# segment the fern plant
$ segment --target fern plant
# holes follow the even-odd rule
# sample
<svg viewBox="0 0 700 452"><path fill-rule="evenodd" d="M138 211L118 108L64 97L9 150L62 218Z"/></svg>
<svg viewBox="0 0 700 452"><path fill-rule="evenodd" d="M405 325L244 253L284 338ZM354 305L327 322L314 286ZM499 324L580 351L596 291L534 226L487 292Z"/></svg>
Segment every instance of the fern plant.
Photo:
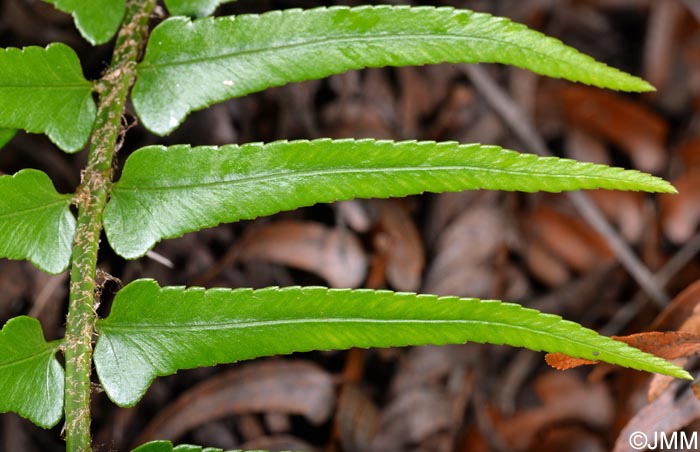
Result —
<svg viewBox="0 0 700 452"><path fill-rule="evenodd" d="M185 369L298 351L474 342L490 342L566 354L689 379L684 369L560 318L504 302L381 291L299 287L238 290L162 287L152 280L133 280L118 292L108 317L97 316L96 280L98 240L104 227L111 248L126 259L140 258L159 241L225 223L337 200L480 189L554 192L595 188L672 192L675 188L657 177L629 170L518 153L487 145L406 141L342 140L285 141L212 147L150 146L131 153L117 182L112 180L115 151L129 89L138 119L156 135L170 134L192 111L266 88L367 67L489 62L512 64L545 75L616 90L650 91L647 82L597 62L558 41L503 18L452 8L387 6L337 7L272 11L264 14L192 19L175 14L207 16L221 0L165 0L171 16L148 32L155 0L50 0L58 8L72 14L82 35L93 44L106 42L118 31L111 65L99 81L85 80L76 53L65 44L0 50L0 144L6 143L17 129L46 134L63 152L78 152L89 142L89 155L80 186L71 194L58 193L46 173L28 168L0 178L0 257L28 260L47 273L59 273L71 268L70 300L65 339L46 343L38 320L24 316L9 320L0 333L0 411L13 411L46 429L64 420L68 451L90 451L90 388L92 363L109 398L119 406L134 406L155 378ZM174 450L169 442L156 442L139 447L143 451ZM60 350L65 356L65 368L55 357Z"/></svg>

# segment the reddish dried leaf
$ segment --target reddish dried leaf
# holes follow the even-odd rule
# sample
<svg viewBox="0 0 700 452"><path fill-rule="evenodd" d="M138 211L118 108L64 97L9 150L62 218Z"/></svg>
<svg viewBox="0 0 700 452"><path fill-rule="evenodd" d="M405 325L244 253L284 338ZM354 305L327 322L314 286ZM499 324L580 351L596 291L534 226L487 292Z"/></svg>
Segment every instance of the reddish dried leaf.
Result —
<svg viewBox="0 0 700 452"><path fill-rule="evenodd" d="M542 244L538 242L528 240L525 246L525 257L527 265L533 275L540 281L552 287L561 287L571 279L571 275L567 265L558 258Z"/></svg>
<svg viewBox="0 0 700 452"><path fill-rule="evenodd" d="M186 392L162 411L143 431L135 443L139 444L156 439L176 440L186 432L201 424L230 415L263 412L268 411L303 415L313 424L318 425L328 420L331 414L335 398L333 381L330 375L314 364L298 361L259 361L215 376L199 384Z"/></svg>
<svg viewBox="0 0 700 452"><path fill-rule="evenodd" d="M700 334L700 306L698 303L700 300L700 281L697 281L690 285L678 295L674 299L655 320L652 325L652 329L677 329L682 332ZM647 400L653 401L662 395L674 380L673 378L659 374L655 374L650 382L647 393ZM682 367L687 363L688 358L684 357L675 360L676 364Z"/></svg>
<svg viewBox="0 0 700 452"><path fill-rule="evenodd" d="M697 201L700 196L700 168L696 167L672 181L679 193L678 195L664 195L660 197L660 201L662 224L665 236L674 243L679 244L683 243L692 237L700 223L700 205Z"/></svg>
<svg viewBox="0 0 700 452"><path fill-rule="evenodd" d="M329 228L319 223L287 220L275 222L252 229L239 246L237 258L241 260L265 260L302 269L316 274L327 280L332 287L360 287L367 270L367 258L357 238L350 232L341 228Z"/></svg>
<svg viewBox="0 0 700 452"><path fill-rule="evenodd" d="M612 223L617 226L625 239L631 243L638 243L642 237L644 230L647 226L644 216L644 206L645 194L637 192L627 192L603 190L591 190L586 193L595 203Z"/></svg>
<svg viewBox="0 0 700 452"><path fill-rule="evenodd" d="M628 99L618 94L577 85L567 85L561 89L561 98L567 119L573 124L595 134L601 135L627 152L636 168L651 172L659 171L666 162L665 146L668 130L668 126L664 120L640 103Z"/></svg>
<svg viewBox="0 0 700 452"><path fill-rule="evenodd" d="M676 331L670 332L645 332L622 337L614 336L612 338L644 351L669 360L692 355L700 351L700 334Z"/></svg>
<svg viewBox="0 0 700 452"><path fill-rule="evenodd" d="M405 204L395 200L376 200L372 204L378 211L378 225L380 230L375 236L375 245L386 262L386 275L389 282L394 288L400 291L416 292L419 288L425 260L423 245L414 221L406 210Z"/></svg>
<svg viewBox="0 0 700 452"><path fill-rule="evenodd" d="M695 232L700 221L700 205L697 201L700 196L700 138L694 137L681 144L677 152L680 166L683 171L672 181L679 193L675 195L663 195L659 197L663 230L665 235L673 242L679 244L688 240Z"/></svg>
<svg viewBox="0 0 700 452"><path fill-rule="evenodd" d="M579 358L575 358L559 352L552 353L547 353L545 356L546 363L553 368L559 370L566 370L585 365L590 365L597 364L600 362Z"/></svg>
<svg viewBox="0 0 700 452"><path fill-rule="evenodd" d="M612 259L613 255L603 238L579 218L566 214L545 206L541 206L532 212L526 222L530 237L541 244L552 254L565 262L574 269L581 272L585 272L593 268L600 266L602 262Z"/></svg>
<svg viewBox="0 0 700 452"><path fill-rule="evenodd" d="M698 353L700 350L700 334L675 331L669 332L649 332L639 333L627 336L612 336L612 339L622 342L646 352L650 353L665 359L670 360L688 356ZM584 365L599 364L595 361L571 357L562 353L557 352L545 354L545 360L550 366L559 370L565 370Z"/></svg>
<svg viewBox="0 0 700 452"><path fill-rule="evenodd" d="M652 324L651 329L656 330L676 330L700 333L700 318L695 311L700 301L700 279L687 287L673 299L671 303L659 314Z"/></svg>

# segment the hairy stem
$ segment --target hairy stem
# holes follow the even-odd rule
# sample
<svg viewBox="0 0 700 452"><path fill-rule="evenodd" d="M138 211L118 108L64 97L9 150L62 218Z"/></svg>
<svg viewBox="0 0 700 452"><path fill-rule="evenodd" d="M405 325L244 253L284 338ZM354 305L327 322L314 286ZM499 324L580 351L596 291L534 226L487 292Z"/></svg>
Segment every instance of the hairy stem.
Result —
<svg viewBox="0 0 700 452"><path fill-rule="evenodd" d="M121 120L128 91L134 80L136 63L146 41L149 16L155 5L156 0L131 0L127 4L123 25L119 32L109 70L99 83L100 98L88 161L76 198L79 210L78 223L73 249L69 310L67 322L65 358L66 362L65 410L66 420L67 451L90 451L90 386L92 351L92 340L96 315L95 311L96 267L100 236L102 229L103 212L111 187L113 159L121 128Z"/></svg>

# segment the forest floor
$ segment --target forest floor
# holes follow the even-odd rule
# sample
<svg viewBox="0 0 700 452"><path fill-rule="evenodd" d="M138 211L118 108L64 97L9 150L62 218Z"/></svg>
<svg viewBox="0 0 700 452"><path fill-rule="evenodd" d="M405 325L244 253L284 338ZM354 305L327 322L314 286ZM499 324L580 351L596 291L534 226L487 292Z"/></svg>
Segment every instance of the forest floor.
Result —
<svg viewBox="0 0 700 452"><path fill-rule="evenodd" d="M155 257L128 262L105 250L99 263L106 276L100 315L105 315L118 284L147 276L162 284L214 287L252 287L306 285L378 288L512 301L568 318L609 336L656 330L700 334L700 259L700 117L700 0L468 0L412 3L462 7L503 15L558 38L604 62L647 79L658 91L643 95L619 94L537 76L522 70L494 65L447 65L355 71L314 82L294 84L223 103L192 115L179 130L167 138L154 137L129 117L130 129L119 158L147 144L218 144L324 137L362 137L486 143L531 153L545 153L644 170L673 181L680 194L653 196L639 193L592 191L584 195L640 261L624 265L610 238L589 224L595 213L579 210L572 196L559 194L523 194L479 191L384 200L358 200L297 210L253 221L224 225L158 244ZM458 346L306 353L181 372L158 380L135 408L117 408L97 388L94 397L94 440L98 450L125 450L153 438L225 448L332 451L630 451L630 432L700 431L700 404L689 385L625 369L599 366L560 371L548 367L541 353L496 346L470 344ZM110 45L92 48L74 31L71 18L36 0L0 1L0 46L17 47L63 41L80 53L88 78L97 79L109 60ZM67 274L49 276L22 262L0 260L0 324L22 313L40 318L48 339L63 337L67 303ZM87 153L65 156L44 137L19 133L0 153L0 171L10 174L28 166L48 172L61 192L74 191ZM63 450L59 427L46 432L13 414L0 415L0 450L29 452ZM319 4L311 1L242 1L219 8L217 15ZM688 356L699 348L697 340L681 354L690 367L698 363Z"/></svg>

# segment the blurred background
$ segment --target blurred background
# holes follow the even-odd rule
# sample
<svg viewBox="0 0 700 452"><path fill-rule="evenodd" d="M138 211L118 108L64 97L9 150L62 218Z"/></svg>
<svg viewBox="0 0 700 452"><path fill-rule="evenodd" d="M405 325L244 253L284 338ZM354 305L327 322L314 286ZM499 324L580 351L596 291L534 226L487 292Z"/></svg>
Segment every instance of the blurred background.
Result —
<svg viewBox="0 0 700 452"><path fill-rule="evenodd" d="M700 0L456 0L431 2L387 1L377 3L451 6L502 15L556 37L599 60L647 79L658 91L642 95L621 94L545 78L511 67L446 65L354 71L323 80L285 86L224 103L194 114L170 137L158 138L141 127L132 113L123 118L129 129L118 160L141 146L159 143L219 144L324 137L362 137L491 143L523 152L544 153L643 170L673 181L681 194L657 196L620 192L587 191L588 203L566 195L505 193L480 191L385 200L361 200L312 207L256 220L221 226L160 243L152 257L126 262L104 247L100 259L104 286L99 314L105 317L118 286L143 277L156 278L161 284L215 287L253 287L300 285L379 288L513 301L570 319L610 336L652 330L679 330L699 334L698 300L700 197ZM632 431L697 430L700 405L686 386L625 369L597 367L559 372L547 367L541 354L511 348L470 344L459 346L307 353L188 371L157 379L143 400L133 409L116 408L95 385L93 433L97 450L126 450L150 439L169 439L224 448L331 451L632 451L624 434ZM92 48L75 31L71 17L38 0L0 0L0 47L18 47L63 41L79 52L87 78L98 79L109 63L111 44ZM48 340L64 336L68 275L48 276L24 262L0 260L0 324L23 313L39 318ZM0 151L0 171L8 175L28 166L48 172L61 193L76 189L87 152L66 156L42 136L20 133ZM59 427L46 432L11 413L0 415L0 449L10 451L63 451ZM241 1L219 7L217 15L336 4L357 5L361 2ZM620 264L620 252L609 245L616 237L640 259ZM600 233L588 223L601 217L615 233Z"/></svg>

